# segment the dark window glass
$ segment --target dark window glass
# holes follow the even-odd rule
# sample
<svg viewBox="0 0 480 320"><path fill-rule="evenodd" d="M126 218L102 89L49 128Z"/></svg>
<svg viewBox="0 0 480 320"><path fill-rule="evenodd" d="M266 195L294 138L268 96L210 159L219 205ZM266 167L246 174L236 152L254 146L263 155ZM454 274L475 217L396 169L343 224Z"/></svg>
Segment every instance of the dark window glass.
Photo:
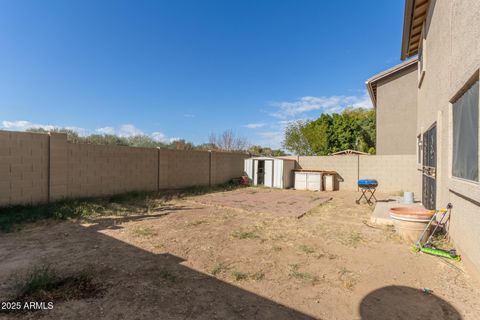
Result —
<svg viewBox="0 0 480 320"><path fill-rule="evenodd" d="M479 172L478 168L479 158L479 83L477 80L453 105L453 157L452 176L460 178L475 181L479 181Z"/></svg>

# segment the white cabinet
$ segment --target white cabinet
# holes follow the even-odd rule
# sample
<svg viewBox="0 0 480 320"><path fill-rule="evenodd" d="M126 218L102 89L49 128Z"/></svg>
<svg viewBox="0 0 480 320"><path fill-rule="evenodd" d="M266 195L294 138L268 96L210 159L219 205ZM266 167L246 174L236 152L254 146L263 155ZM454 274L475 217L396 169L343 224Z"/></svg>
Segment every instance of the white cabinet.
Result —
<svg viewBox="0 0 480 320"><path fill-rule="evenodd" d="M307 190L307 182L306 173L300 172L295 172L294 184L294 188L297 190Z"/></svg>
<svg viewBox="0 0 480 320"><path fill-rule="evenodd" d="M321 191L322 189L322 173L320 172L300 171L296 171L295 174L295 189L300 190Z"/></svg>

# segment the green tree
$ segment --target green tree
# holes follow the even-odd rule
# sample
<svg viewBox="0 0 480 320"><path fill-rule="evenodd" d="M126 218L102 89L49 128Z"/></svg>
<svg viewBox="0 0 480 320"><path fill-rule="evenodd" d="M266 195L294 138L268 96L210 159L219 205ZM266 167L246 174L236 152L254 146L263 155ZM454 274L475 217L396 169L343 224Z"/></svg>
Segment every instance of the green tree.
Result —
<svg viewBox="0 0 480 320"><path fill-rule="evenodd" d="M299 155L327 155L334 152L351 149L375 154L375 110L356 108L347 108L342 113L329 115L324 113L318 119L311 121L297 121L288 125L285 131L285 135L283 144L285 149Z"/></svg>
<svg viewBox="0 0 480 320"><path fill-rule="evenodd" d="M313 155L315 154L309 141L307 140L310 135L308 126L309 122L300 120L289 123L286 128L285 133L284 140L282 145L285 149L294 153L298 155Z"/></svg>

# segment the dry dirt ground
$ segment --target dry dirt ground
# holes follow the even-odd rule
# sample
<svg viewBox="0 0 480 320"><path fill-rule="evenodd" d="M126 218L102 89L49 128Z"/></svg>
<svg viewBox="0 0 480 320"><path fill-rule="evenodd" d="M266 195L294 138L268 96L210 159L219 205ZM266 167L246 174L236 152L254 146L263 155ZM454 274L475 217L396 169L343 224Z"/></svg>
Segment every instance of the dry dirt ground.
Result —
<svg viewBox="0 0 480 320"><path fill-rule="evenodd" d="M408 244L402 243L391 229L370 227L365 221L370 221L371 207L353 203L358 193L341 191L321 194L331 200L314 207L300 219L268 212L255 212L241 206L236 207L229 192L165 202L158 210L147 215L99 218L88 222L67 222L28 227L18 232L0 235L0 300L5 300L11 293L14 275L35 265L48 263L60 270L72 271L87 266L93 267L95 278L105 289L102 297L56 302L53 310L18 314L0 314L0 318L53 319L480 319L480 291L477 283L464 272L462 263L454 263L423 254L411 252ZM290 200L282 204L273 203L274 208L291 205L296 191L274 191ZM249 188L251 202L270 190ZM431 289L431 293L422 292L423 287Z"/></svg>

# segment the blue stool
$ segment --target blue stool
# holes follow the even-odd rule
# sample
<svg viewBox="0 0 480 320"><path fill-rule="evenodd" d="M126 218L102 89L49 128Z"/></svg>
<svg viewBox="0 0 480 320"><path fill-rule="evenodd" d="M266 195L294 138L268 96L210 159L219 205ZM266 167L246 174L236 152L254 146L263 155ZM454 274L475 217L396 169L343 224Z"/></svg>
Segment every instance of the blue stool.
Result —
<svg viewBox="0 0 480 320"><path fill-rule="evenodd" d="M360 179L362 180L358 180L358 186L361 190L362 194L358 200L355 201L359 205L362 198L366 198L365 199L370 206L374 203L370 200L373 198L376 202L377 200L374 194L378 185L378 181L373 179Z"/></svg>

